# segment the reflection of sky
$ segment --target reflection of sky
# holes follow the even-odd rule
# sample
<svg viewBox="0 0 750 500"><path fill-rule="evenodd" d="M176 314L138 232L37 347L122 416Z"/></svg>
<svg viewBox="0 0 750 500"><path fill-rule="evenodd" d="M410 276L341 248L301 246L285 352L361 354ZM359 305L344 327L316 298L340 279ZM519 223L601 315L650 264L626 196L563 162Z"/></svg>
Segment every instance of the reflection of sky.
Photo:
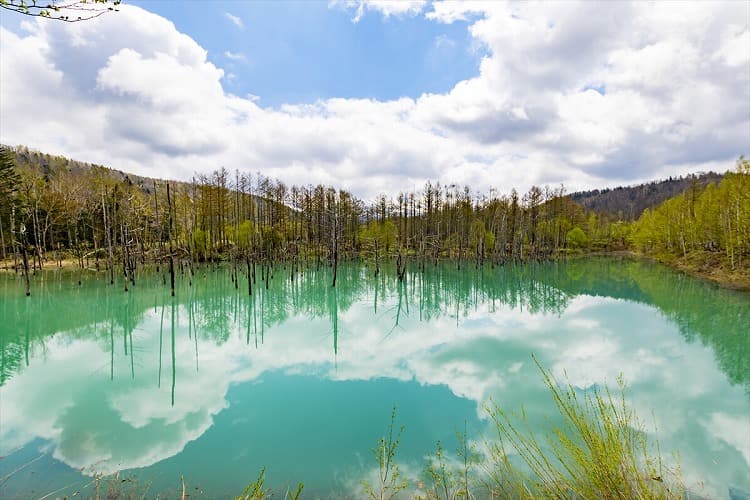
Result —
<svg viewBox="0 0 750 500"><path fill-rule="evenodd" d="M247 309L229 317L230 333L224 344L210 339L200 331L196 342L187 305L175 307L174 401L172 405L172 355L170 306L149 310L135 327L132 340L133 356L125 356L122 328L114 327L114 355L110 365L109 324L99 322L97 339L75 339L61 331L35 348L28 365L0 388L1 403L0 452L7 453L40 438L48 442L54 457L74 468L94 467L101 472L147 467L163 460L161 467L178 475L202 456L222 457L213 475L245 474L267 464L270 479L287 480L278 470L291 474L335 475L335 482L318 484L318 488L340 488L353 483L351 477L367 473L373 462L368 450L385 429L391 404L398 403L401 423L406 424L405 445L415 457L430 451L441 426L449 437L464 418L473 423L474 435L486 432L482 407L489 397L505 409L526 408L532 422L552 412L547 391L531 358L533 352L542 364L582 389L606 383L612 387L621 372L629 384L629 401L650 427L655 423L664 455L678 449L682 473L688 484L709 497L727 497L727 485L750 491L750 404L741 387L731 385L717 367L710 347L684 341L673 324L649 306L620 300L582 295L571 299L562 315L529 312L497 303L485 304L422 321L412 293L399 314L396 297L381 297L376 315L371 298L364 298L338 314L337 354L333 353L333 333L331 319L295 314L281 324L266 328L258 349L254 330L248 340ZM319 454L310 465L310 454ZM393 328L398 313L399 328Z"/></svg>

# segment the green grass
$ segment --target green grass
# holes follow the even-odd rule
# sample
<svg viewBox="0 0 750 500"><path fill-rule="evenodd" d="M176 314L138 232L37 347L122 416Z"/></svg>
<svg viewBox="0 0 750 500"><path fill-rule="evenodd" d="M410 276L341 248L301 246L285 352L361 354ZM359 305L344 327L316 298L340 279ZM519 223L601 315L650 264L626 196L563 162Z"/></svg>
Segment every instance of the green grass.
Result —
<svg viewBox="0 0 750 500"><path fill-rule="evenodd" d="M562 499L580 498L615 499L659 499L684 498L685 492L678 471L671 471L662 463L658 440L650 440L645 427L625 400L626 387L622 378L618 379L618 389L612 393L608 388L582 392L566 381L560 383L534 359L556 408L558 415L549 415L563 422L544 436L532 428L524 410L512 413L492 402L485 406L493 425L494 435L486 439L484 452L480 454L467 443L466 432L457 435L458 447L454 458L448 459L441 442L425 470L425 481L418 481L419 494L416 498L449 500L465 498L535 499L539 498Z"/></svg>
<svg viewBox="0 0 750 500"><path fill-rule="evenodd" d="M379 438L377 447L371 450L378 463L378 480L374 485L368 481L364 481L362 485L367 497L376 500L390 500L398 496L400 491L407 489L408 483L402 476L398 463L394 460L400 441L401 434L404 430L403 426L399 427L394 436L394 429L396 417L396 407L394 406L392 410L390 423L388 429L387 435Z"/></svg>
<svg viewBox="0 0 750 500"><path fill-rule="evenodd" d="M541 440L529 429L525 414L511 415L493 403L486 407L497 432L497 437L489 446L488 486L492 495L504 498L594 498L617 499L653 499L682 498L685 492L677 471L668 471L662 462L658 441L650 441L642 423L625 401L625 385L621 377L618 381L618 392L613 395L608 388L588 392L582 395L569 383L560 383L537 363L564 424Z"/></svg>
<svg viewBox="0 0 750 500"><path fill-rule="evenodd" d="M272 490L264 486L265 478L265 467L263 467L260 472L256 480L248 484L240 495L234 498L237 500L264 500L273 498L274 494ZM287 489L283 497L284 500L298 500L302 493L304 486L300 481L294 491Z"/></svg>

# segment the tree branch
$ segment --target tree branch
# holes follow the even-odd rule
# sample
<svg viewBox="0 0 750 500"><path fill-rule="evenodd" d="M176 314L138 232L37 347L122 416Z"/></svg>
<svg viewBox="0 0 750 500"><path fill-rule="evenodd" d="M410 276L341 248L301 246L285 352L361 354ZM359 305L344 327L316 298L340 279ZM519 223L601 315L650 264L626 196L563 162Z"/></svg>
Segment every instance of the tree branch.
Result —
<svg viewBox="0 0 750 500"><path fill-rule="evenodd" d="M63 4L59 4L54 0L48 3L38 4L36 0L31 0L30 4L27 0L0 0L0 8L24 15L35 17L41 17L66 22L78 22L93 19L109 12L118 10L116 7L121 4L121 0L78 0ZM72 16L67 14L67 12L73 12ZM79 12L82 15L74 15Z"/></svg>

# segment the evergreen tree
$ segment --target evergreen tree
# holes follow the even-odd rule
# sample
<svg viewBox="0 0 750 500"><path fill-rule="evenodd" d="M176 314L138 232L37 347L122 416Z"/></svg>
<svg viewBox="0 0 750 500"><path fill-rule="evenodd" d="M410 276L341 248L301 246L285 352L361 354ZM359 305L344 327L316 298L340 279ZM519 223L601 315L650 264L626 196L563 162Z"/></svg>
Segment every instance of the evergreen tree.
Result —
<svg viewBox="0 0 750 500"><path fill-rule="evenodd" d="M20 177L15 169L14 154L10 149L4 146L0 146L0 217L6 215L15 199L20 181Z"/></svg>
<svg viewBox="0 0 750 500"><path fill-rule="evenodd" d="M13 230L14 223L11 219L17 200L17 194L20 183L20 177L15 169L14 154L10 149L4 146L0 146L0 257L5 261L7 257L7 246L9 243L15 256L15 248Z"/></svg>

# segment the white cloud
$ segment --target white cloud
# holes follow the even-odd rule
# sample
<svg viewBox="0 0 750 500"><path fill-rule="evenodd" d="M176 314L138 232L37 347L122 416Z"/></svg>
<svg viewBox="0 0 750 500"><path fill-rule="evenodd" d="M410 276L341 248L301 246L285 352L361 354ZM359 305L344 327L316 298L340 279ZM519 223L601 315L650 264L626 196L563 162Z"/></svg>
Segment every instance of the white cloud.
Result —
<svg viewBox="0 0 750 500"><path fill-rule="evenodd" d="M735 67L747 66L750 61L750 30L746 27L742 31L742 27L738 27L738 33L726 32L721 46L717 54L730 66Z"/></svg>
<svg viewBox="0 0 750 500"><path fill-rule="evenodd" d="M750 466L750 433L748 427L747 420L740 417L728 415L720 412L716 412L711 415L710 421L705 423L706 429L720 439L731 446L735 447L742 455L746 463Z"/></svg>
<svg viewBox="0 0 750 500"><path fill-rule="evenodd" d="M23 35L1 28L2 54L0 58L0 140L144 174L182 178L223 165L263 173L289 183L330 183L366 198L420 186L428 179L449 183L470 183L474 189L526 190L533 184L565 184L569 190L640 181L658 175L681 174L711 165L729 169L738 155L750 153L750 7L747 3L649 4L437 2L428 7L420 2L364 2L344 6L391 16L424 14L430 23L466 20L472 39L486 50L477 76L457 83L449 92L387 101L335 98L309 103L291 103L275 109L260 107L256 96L238 97L222 87L234 78L207 60L207 51L165 19L133 6L123 6L119 14L76 25L36 22ZM245 55L228 51L223 56L233 61Z"/></svg>
<svg viewBox="0 0 750 500"><path fill-rule="evenodd" d="M452 48L456 46L456 42L446 35L442 34L437 36L434 40L434 44L435 48L439 49L448 48Z"/></svg>
<svg viewBox="0 0 750 500"><path fill-rule="evenodd" d="M427 0L330 0L329 6L341 5L347 9L352 9L356 12L351 22L358 23L361 19L366 11L372 11L380 13L383 17L388 18L392 16L396 17L408 15L413 16L418 15L427 5Z"/></svg>
<svg viewBox="0 0 750 500"><path fill-rule="evenodd" d="M225 51L224 56L228 59L235 61L244 61L246 60L246 56L242 53L238 52L237 53L229 51Z"/></svg>
<svg viewBox="0 0 750 500"><path fill-rule="evenodd" d="M244 23L243 20L239 17L228 12L224 12L224 16L233 24L237 27L241 29L245 28L244 27Z"/></svg>

